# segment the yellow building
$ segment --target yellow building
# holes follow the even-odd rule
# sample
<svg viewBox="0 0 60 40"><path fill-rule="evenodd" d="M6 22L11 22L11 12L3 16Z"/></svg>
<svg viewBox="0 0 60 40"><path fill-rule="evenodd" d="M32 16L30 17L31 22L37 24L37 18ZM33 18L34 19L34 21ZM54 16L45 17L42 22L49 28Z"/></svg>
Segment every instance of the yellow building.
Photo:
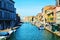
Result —
<svg viewBox="0 0 60 40"><path fill-rule="evenodd" d="M23 21L26 22L28 22L28 17L24 17Z"/></svg>
<svg viewBox="0 0 60 40"><path fill-rule="evenodd" d="M33 21L33 17L35 16L28 16L29 22L32 22Z"/></svg>
<svg viewBox="0 0 60 40"><path fill-rule="evenodd" d="M51 23L55 23L56 21L56 15L55 10L55 6L52 6L50 5L43 8L43 14L45 21L46 22Z"/></svg>
<svg viewBox="0 0 60 40"><path fill-rule="evenodd" d="M33 21L33 17L35 16L26 16L28 17L24 17L24 21L27 22L32 22Z"/></svg>

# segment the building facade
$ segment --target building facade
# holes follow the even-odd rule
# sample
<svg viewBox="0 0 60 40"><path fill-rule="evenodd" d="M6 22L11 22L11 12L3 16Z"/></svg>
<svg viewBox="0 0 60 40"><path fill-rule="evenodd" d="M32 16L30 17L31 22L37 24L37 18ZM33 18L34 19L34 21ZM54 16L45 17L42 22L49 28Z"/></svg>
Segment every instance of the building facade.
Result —
<svg viewBox="0 0 60 40"><path fill-rule="evenodd" d="M60 0L56 0L56 6L60 6Z"/></svg>
<svg viewBox="0 0 60 40"><path fill-rule="evenodd" d="M58 5L55 9L56 17L56 24L60 24L60 7Z"/></svg>
<svg viewBox="0 0 60 40"><path fill-rule="evenodd" d="M56 14L54 8L55 10L55 6L47 6L43 8L43 13L45 20L45 22L50 23L55 23L56 21Z"/></svg>
<svg viewBox="0 0 60 40"><path fill-rule="evenodd" d="M60 0L56 0L56 6L55 10L56 16L56 24L60 24Z"/></svg>
<svg viewBox="0 0 60 40"><path fill-rule="evenodd" d="M26 22L30 22L34 21L33 18L34 20L34 16L26 16L28 17L24 17L24 21Z"/></svg>
<svg viewBox="0 0 60 40"><path fill-rule="evenodd" d="M13 27L15 25L16 15L16 8L14 6L15 2L12 0L0 0L0 29L5 29Z"/></svg>
<svg viewBox="0 0 60 40"><path fill-rule="evenodd" d="M21 21L20 18L19 14L16 14L16 22L15 26L17 26L20 22Z"/></svg>
<svg viewBox="0 0 60 40"><path fill-rule="evenodd" d="M43 17L42 13L38 13L36 16L38 20L38 21L43 22Z"/></svg>

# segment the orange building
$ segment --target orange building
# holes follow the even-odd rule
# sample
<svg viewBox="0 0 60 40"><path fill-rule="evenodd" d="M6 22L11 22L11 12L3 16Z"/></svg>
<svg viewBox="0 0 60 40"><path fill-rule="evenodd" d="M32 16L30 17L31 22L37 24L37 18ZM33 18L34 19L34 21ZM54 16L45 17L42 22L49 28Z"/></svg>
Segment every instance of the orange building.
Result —
<svg viewBox="0 0 60 40"><path fill-rule="evenodd" d="M51 23L55 23L56 21L56 15L55 10L55 6L50 5L43 8L43 14L45 22Z"/></svg>

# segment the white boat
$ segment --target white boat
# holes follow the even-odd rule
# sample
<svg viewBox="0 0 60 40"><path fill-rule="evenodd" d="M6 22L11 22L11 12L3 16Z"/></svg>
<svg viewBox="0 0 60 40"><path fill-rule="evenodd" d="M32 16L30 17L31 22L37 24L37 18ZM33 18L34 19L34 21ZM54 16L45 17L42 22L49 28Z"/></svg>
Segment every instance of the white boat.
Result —
<svg viewBox="0 0 60 40"><path fill-rule="evenodd" d="M12 30L8 32L9 34L9 35L16 31L17 30Z"/></svg>
<svg viewBox="0 0 60 40"><path fill-rule="evenodd" d="M9 36L10 35L17 30L12 30L8 32L10 34L6 36L0 36L0 40L6 40L7 36L8 38Z"/></svg>
<svg viewBox="0 0 60 40"><path fill-rule="evenodd" d="M8 36L0 36L0 40L6 40L6 37Z"/></svg>
<svg viewBox="0 0 60 40"><path fill-rule="evenodd" d="M44 30L44 27L40 27L40 30Z"/></svg>

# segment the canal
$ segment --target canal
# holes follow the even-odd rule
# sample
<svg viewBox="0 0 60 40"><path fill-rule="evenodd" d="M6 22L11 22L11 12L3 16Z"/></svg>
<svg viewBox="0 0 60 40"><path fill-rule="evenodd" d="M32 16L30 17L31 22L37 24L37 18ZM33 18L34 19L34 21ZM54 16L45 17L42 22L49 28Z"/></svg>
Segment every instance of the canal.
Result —
<svg viewBox="0 0 60 40"><path fill-rule="evenodd" d="M35 26L30 23L23 23L21 27L17 29L17 31L12 33L11 36L6 40L60 40L60 37L57 36L45 30L40 30Z"/></svg>

